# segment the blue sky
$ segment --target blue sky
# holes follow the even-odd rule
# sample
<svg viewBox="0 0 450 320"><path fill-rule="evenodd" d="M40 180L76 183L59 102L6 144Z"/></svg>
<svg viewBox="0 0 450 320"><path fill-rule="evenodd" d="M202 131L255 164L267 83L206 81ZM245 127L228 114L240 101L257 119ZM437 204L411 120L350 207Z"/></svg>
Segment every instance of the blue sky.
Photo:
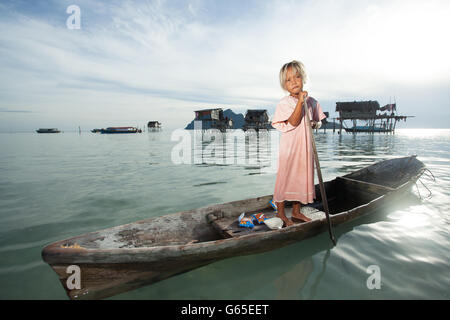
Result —
<svg viewBox="0 0 450 320"><path fill-rule="evenodd" d="M197 0L193 1L2 1L0 7L0 131L33 130L39 127L56 127L66 130L75 130L80 126L85 129L118 125L143 125L150 120L159 120L168 128L181 128L193 119L193 110L214 107L230 108L243 114L247 108L267 108L272 115L277 102L284 94L278 83L278 73L281 65L296 58L306 65L309 79L306 88L333 117L336 101L377 100L383 105L396 98L400 114L416 116L400 127L425 127L450 128L450 44L448 40L450 1L370 1L366 0L248 1ZM68 29L66 8L74 3L81 9L81 30Z"/></svg>

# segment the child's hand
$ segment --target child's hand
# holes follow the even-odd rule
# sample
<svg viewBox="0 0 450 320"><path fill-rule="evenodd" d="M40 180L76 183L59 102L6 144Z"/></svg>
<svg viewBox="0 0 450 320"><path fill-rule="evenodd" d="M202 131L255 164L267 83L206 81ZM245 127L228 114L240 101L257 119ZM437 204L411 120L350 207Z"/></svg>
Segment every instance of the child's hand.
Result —
<svg viewBox="0 0 450 320"><path fill-rule="evenodd" d="M298 99L301 101L305 101L308 95L308 92L306 91L301 91L298 96Z"/></svg>
<svg viewBox="0 0 450 320"><path fill-rule="evenodd" d="M311 125L312 129L319 129L321 126L321 122L312 121L311 119Z"/></svg>
<svg viewBox="0 0 450 320"><path fill-rule="evenodd" d="M306 91L301 91L297 94L291 96L295 97L300 103L303 103L306 99L307 95L308 97L308 92Z"/></svg>

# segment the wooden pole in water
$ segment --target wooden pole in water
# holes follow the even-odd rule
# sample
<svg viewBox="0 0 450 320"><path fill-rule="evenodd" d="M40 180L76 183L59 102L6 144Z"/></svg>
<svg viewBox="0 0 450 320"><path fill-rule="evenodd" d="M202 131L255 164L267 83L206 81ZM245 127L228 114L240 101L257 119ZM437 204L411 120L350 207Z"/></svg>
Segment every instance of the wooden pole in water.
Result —
<svg viewBox="0 0 450 320"><path fill-rule="evenodd" d="M307 125L311 138L312 148L313 146L314 160L316 165L316 169L319 182L320 189L322 201L327 220L329 233L331 239L334 245L336 245L336 241L332 231L332 227L331 222L329 215L329 211L327 198L325 188L323 182L320 166L319 160L312 128L310 119L309 114L309 110L307 106L306 99L305 97L303 105L303 109L305 113L305 118Z"/></svg>

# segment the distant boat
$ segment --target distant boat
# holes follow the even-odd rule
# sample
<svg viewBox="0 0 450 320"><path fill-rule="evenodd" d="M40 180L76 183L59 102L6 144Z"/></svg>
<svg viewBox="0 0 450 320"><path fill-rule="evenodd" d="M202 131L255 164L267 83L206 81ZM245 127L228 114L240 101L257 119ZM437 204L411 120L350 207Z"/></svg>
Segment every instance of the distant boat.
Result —
<svg viewBox="0 0 450 320"><path fill-rule="evenodd" d="M344 128L346 132L356 133L357 132L369 132L384 133L391 132L394 130L387 128L380 127L364 126L356 126L354 127L348 128Z"/></svg>
<svg viewBox="0 0 450 320"><path fill-rule="evenodd" d="M61 131L56 128L39 128L39 129L35 131L38 133L60 133Z"/></svg>
<svg viewBox="0 0 450 320"><path fill-rule="evenodd" d="M92 129L91 132L94 133L100 133L102 129Z"/></svg>
<svg viewBox="0 0 450 320"><path fill-rule="evenodd" d="M100 129L100 132L103 134L117 134L136 133L140 133L143 131L135 127L109 127L105 129Z"/></svg>

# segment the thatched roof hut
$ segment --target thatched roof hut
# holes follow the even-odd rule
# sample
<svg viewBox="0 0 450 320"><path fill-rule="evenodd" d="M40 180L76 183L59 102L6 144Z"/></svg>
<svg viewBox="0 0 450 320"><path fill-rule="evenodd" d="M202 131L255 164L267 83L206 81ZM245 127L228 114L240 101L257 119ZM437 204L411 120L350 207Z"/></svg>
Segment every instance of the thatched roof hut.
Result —
<svg viewBox="0 0 450 320"><path fill-rule="evenodd" d="M223 111L221 108L216 108L214 109L210 109L196 110L195 113L195 119L198 120L224 120Z"/></svg>
<svg viewBox="0 0 450 320"><path fill-rule="evenodd" d="M159 128L161 127L161 123L158 121L149 121L147 125L148 128Z"/></svg>
<svg viewBox="0 0 450 320"><path fill-rule="evenodd" d="M341 118L363 118L372 117L376 115L376 113L380 108L378 101L356 101L352 102L336 102L336 112L339 112Z"/></svg>
<svg viewBox="0 0 450 320"><path fill-rule="evenodd" d="M245 121L248 122L268 122L269 120L268 113L267 115L267 110L263 109L259 110L249 110L251 109L247 110L245 117Z"/></svg>
<svg viewBox="0 0 450 320"><path fill-rule="evenodd" d="M195 117L194 121L202 121L202 130L213 129L218 129L224 131L233 127L233 121L227 117L224 117L223 109L219 108L211 109L195 110Z"/></svg>
<svg viewBox="0 0 450 320"><path fill-rule="evenodd" d="M264 129L272 129L272 127L270 123L268 114L266 109L248 109L245 116L245 123L243 127L244 132L245 131L251 129L257 130Z"/></svg>

